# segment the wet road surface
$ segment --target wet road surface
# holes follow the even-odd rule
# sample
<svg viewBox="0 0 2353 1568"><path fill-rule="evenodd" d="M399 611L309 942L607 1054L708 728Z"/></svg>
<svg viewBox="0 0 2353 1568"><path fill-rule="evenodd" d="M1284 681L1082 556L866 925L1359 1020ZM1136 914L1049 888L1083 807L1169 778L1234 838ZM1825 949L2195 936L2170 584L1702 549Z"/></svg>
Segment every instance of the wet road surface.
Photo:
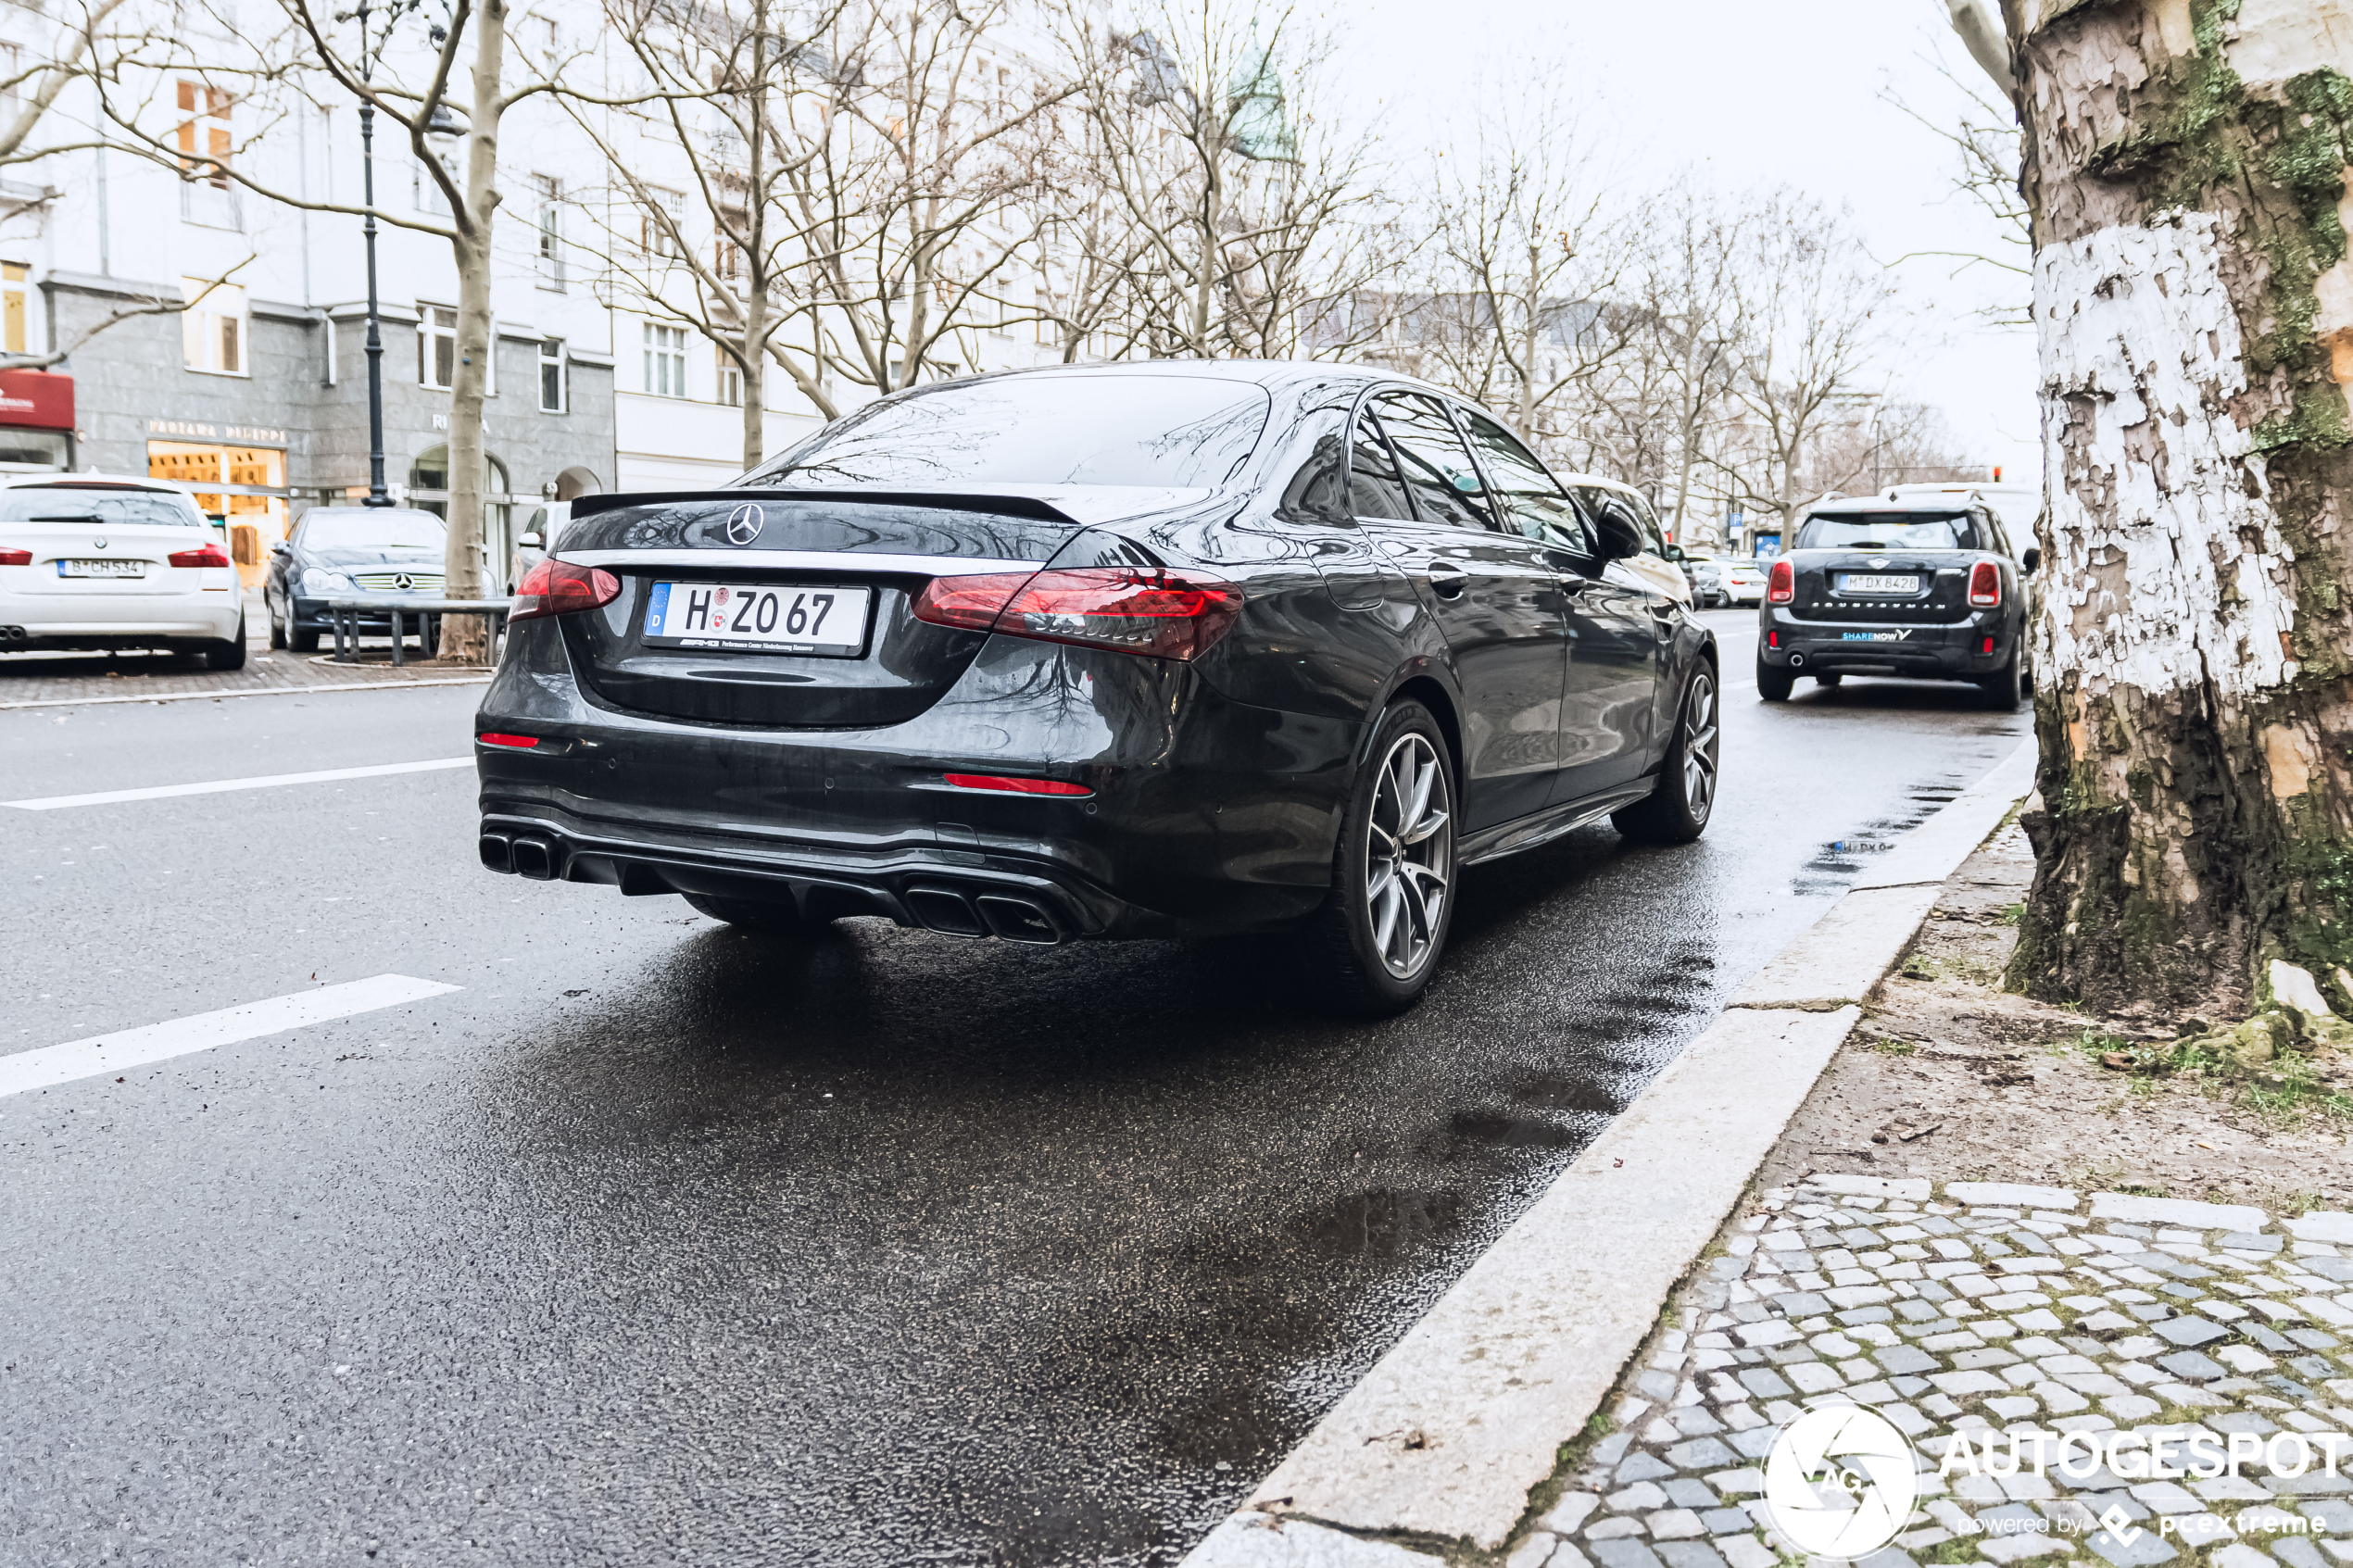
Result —
<svg viewBox="0 0 2353 1568"><path fill-rule="evenodd" d="M1986 712L1970 688L1862 680L1767 708L1747 684L1748 613L1726 612L1725 788L1708 837L1680 850L1629 847L1605 826L1466 875L1449 959L1422 1007L1379 1025L1331 1022L1294 994L1279 947L1263 941L1025 949L851 922L805 949L730 932L671 899L488 876L473 864L472 774L463 769L35 812L0 810L10 836L3 1054L390 972L463 987L434 998L0 1101L0 1561L304 1563L1171 1563L1204 1534L1768 956L1881 849L2006 754L2029 719ZM0 800L464 755L473 688L0 713Z"/></svg>

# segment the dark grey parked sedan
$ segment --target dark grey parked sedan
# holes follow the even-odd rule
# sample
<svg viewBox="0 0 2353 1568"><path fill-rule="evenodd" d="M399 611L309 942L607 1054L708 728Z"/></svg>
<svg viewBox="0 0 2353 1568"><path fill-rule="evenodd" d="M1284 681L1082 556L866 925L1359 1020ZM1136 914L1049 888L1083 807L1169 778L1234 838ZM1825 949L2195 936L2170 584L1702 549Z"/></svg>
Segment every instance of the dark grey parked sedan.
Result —
<svg viewBox="0 0 2353 1568"><path fill-rule="evenodd" d="M302 514L290 538L272 546L272 560L262 589L273 647L314 652L330 624L326 606L333 596L360 593L371 596L406 594L431 600L442 597L445 584L446 529L441 518L420 508L351 507L316 507ZM389 613L361 616L359 625L366 633L389 633Z"/></svg>
<svg viewBox="0 0 2353 1568"><path fill-rule="evenodd" d="M1534 847L1605 815L1638 839L1689 842L1708 822L1718 770L1718 652L1680 604L1622 565L1644 542L1613 516L1592 516L1487 414L1432 387L1331 365L1214 361L1059 368L931 385L877 401L719 491L581 498L556 553L521 583L509 652L477 714L484 863L497 871L686 896L697 909L742 925L792 933L849 914L1018 943L1268 931L1295 934L1314 972L1355 1008L1393 1011L1420 995L1444 946L1462 867Z"/></svg>

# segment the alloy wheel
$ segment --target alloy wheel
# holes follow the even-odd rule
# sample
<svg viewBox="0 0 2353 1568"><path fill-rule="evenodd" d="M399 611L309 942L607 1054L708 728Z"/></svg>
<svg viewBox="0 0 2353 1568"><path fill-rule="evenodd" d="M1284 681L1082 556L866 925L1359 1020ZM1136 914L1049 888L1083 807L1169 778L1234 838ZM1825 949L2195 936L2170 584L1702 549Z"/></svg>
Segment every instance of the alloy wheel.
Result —
<svg viewBox="0 0 2353 1568"><path fill-rule="evenodd" d="M1709 814L1717 786L1719 738L1716 695L1710 679L1705 673L1694 676L1684 713L1683 779L1688 811L1695 822L1705 822Z"/></svg>
<svg viewBox="0 0 2353 1568"><path fill-rule="evenodd" d="M1443 761L1424 735L1410 734L1399 737L1381 763L1376 796L1367 823L1365 896L1374 946L1385 968L1398 980L1413 979L1430 961L1451 885L1453 853L1450 788Z"/></svg>

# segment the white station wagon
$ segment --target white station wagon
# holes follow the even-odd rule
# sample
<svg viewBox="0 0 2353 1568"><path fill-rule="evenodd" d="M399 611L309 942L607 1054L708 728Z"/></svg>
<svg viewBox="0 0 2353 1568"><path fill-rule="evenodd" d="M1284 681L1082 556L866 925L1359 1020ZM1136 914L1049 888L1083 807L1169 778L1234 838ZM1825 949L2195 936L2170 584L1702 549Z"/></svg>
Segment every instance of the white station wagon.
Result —
<svg viewBox="0 0 2353 1568"><path fill-rule="evenodd" d="M242 596L231 558L187 492L166 482L96 474L30 473L0 477L0 650L151 648L200 653L213 670L238 670L246 659Z"/></svg>

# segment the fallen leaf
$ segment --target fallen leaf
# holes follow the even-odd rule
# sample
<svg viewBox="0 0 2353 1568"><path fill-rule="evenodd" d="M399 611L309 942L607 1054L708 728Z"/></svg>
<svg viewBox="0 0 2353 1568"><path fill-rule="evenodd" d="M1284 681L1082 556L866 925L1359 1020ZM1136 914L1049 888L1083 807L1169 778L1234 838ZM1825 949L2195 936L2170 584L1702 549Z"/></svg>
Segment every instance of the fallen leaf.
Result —
<svg viewBox="0 0 2353 1568"><path fill-rule="evenodd" d="M2208 1142L2201 1141L2197 1142L2196 1147L2211 1150L2217 1147Z"/></svg>
<svg viewBox="0 0 2353 1568"><path fill-rule="evenodd" d="M2130 1059L2125 1053L2112 1051L2102 1054L2100 1059L2103 1066L2112 1070L2129 1071L2132 1065Z"/></svg>
<svg viewBox="0 0 2353 1568"><path fill-rule="evenodd" d="M1617 1158L1613 1160L1613 1168L1622 1168L1624 1162L1622 1158Z"/></svg>

